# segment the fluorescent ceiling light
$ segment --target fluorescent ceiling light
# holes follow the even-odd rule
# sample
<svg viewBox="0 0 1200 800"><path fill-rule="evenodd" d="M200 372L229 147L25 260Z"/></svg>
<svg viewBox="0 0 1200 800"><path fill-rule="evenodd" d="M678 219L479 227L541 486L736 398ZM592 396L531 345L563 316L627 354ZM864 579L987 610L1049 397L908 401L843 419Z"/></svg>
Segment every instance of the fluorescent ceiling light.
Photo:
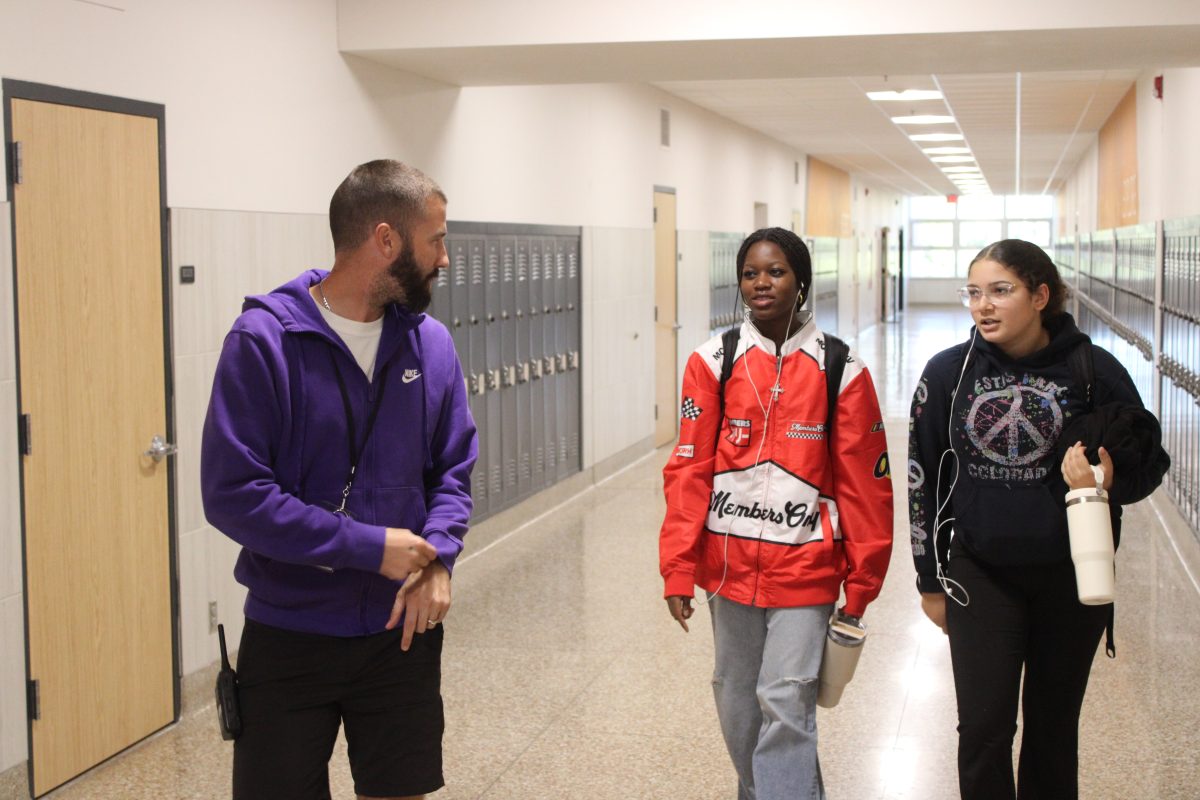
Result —
<svg viewBox="0 0 1200 800"><path fill-rule="evenodd" d="M923 148L923 153L930 155L957 154L967 154L971 152L969 147L935 147L931 148Z"/></svg>
<svg viewBox="0 0 1200 800"><path fill-rule="evenodd" d="M930 160L935 163L971 163L975 162L974 156L947 155L945 156L933 156Z"/></svg>
<svg viewBox="0 0 1200 800"><path fill-rule="evenodd" d="M895 124L902 125L925 125L955 123L954 117L943 115L910 115L906 116L891 117L891 119Z"/></svg>
<svg viewBox="0 0 1200 800"><path fill-rule="evenodd" d="M911 140L920 142L941 141L964 141L964 135L956 133L924 133L920 134L909 135Z"/></svg>
<svg viewBox="0 0 1200 800"><path fill-rule="evenodd" d="M978 166L948 166L942 167L942 171L947 174L970 173L980 173L981 171Z"/></svg>
<svg viewBox="0 0 1200 800"><path fill-rule="evenodd" d="M867 92L868 98L874 101L907 101L930 100L940 100L944 98L942 92L931 90L909 90L901 91L879 91Z"/></svg>

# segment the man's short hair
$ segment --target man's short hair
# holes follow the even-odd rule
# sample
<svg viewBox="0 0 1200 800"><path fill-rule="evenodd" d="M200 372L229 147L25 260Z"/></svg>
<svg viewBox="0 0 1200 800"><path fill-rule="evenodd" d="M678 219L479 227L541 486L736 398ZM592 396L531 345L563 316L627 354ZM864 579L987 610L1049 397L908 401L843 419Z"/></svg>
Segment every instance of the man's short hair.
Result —
<svg viewBox="0 0 1200 800"><path fill-rule="evenodd" d="M335 252L351 250L365 242L379 223L387 223L406 237L413 224L424 217L429 197L436 196L446 203L446 196L435 182L419 170L395 160L381 159L359 165L343 181L334 193L330 203L329 218Z"/></svg>

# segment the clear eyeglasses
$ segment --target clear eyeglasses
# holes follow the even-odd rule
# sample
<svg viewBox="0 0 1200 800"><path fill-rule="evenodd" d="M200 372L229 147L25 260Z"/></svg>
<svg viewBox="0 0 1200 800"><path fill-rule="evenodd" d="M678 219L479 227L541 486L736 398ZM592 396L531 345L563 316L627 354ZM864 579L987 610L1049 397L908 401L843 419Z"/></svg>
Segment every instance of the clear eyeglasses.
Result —
<svg viewBox="0 0 1200 800"><path fill-rule="evenodd" d="M1016 292L1018 287L1010 283L997 283L986 289L974 286L965 286L958 289L957 293L964 307L970 308L982 302L985 298L989 299L993 304L998 306L1003 305L1010 301Z"/></svg>

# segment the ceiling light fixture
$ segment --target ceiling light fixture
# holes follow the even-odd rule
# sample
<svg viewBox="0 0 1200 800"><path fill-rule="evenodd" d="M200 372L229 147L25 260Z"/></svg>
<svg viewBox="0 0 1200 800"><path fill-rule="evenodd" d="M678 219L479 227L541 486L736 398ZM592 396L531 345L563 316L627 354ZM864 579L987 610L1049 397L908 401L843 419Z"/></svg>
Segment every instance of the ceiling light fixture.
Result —
<svg viewBox="0 0 1200 800"><path fill-rule="evenodd" d="M974 156L949 155L944 156L933 156L929 159L935 163L944 163L948 164L959 163L971 163L975 162Z"/></svg>
<svg viewBox="0 0 1200 800"><path fill-rule="evenodd" d="M971 152L969 147L934 147L930 148L923 148L923 153L930 155L957 154L968 154Z"/></svg>
<svg viewBox="0 0 1200 800"><path fill-rule="evenodd" d="M942 171L949 174L956 173L980 173L981 171L978 166L947 166L942 168Z"/></svg>
<svg viewBox="0 0 1200 800"><path fill-rule="evenodd" d="M891 118L892 122L899 125L923 125L946 124L953 124L955 121L954 117L946 115L909 115L907 116L899 116Z"/></svg>
<svg viewBox="0 0 1200 800"><path fill-rule="evenodd" d="M911 140L919 142L944 141L964 141L964 136L959 133L924 133L910 135Z"/></svg>
<svg viewBox="0 0 1200 800"><path fill-rule="evenodd" d="M943 100L943 93L933 90L916 90L911 89L900 91L875 91L867 92L868 98L874 101L908 101L931 100Z"/></svg>

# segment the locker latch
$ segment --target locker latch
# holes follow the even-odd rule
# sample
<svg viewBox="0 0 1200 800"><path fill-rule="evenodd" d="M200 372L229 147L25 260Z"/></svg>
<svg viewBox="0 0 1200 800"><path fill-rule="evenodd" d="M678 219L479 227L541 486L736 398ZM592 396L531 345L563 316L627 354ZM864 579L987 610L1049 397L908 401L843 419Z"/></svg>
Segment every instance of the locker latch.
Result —
<svg viewBox="0 0 1200 800"><path fill-rule="evenodd" d="M568 355L568 365L571 370L579 369L579 352L577 351L571 351Z"/></svg>
<svg viewBox="0 0 1200 800"><path fill-rule="evenodd" d="M561 373L568 371L568 357L566 353L557 354L557 371Z"/></svg>
<svg viewBox="0 0 1200 800"><path fill-rule="evenodd" d="M501 386L505 388L510 387L516 384L517 371L515 366L506 366L502 368L501 379Z"/></svg>
<svg viewBox="0 0 1200 800"><path fill-rule="evenodd" d="M471 391L473 395L481 395L485 393L486 389L486 380L484 375L473 373L470 379Z"/></svg>
<svg viewBox="0 0 1200 800"><path fill-rule="evenodd" d="M517 383L522 384L529 382L530 378L530 365L527 361L521 363L517 368Z"/></svg>
<svg viewBox="0 0 1200 800"><path fill-rule="evenodd" d="M543 363L542 359L538 358L533 360L530 362L531 372L531 376L533 380L539 380L543 374Z"/></svg>
<svg viewBox="0 0 1200 800"><path fill-rule="evenodd" d="M544 368L543 370L544 374L548 376L556 374L556 360L554 356L544 356L543 363Z"/></svg>
<svg viewBox="0 0 1200 800"><path fill-rule="evenodd" d="M486 372L486 386L488 390L495 390L499 388L501 378L500 369L493 369Z"/></svg>

